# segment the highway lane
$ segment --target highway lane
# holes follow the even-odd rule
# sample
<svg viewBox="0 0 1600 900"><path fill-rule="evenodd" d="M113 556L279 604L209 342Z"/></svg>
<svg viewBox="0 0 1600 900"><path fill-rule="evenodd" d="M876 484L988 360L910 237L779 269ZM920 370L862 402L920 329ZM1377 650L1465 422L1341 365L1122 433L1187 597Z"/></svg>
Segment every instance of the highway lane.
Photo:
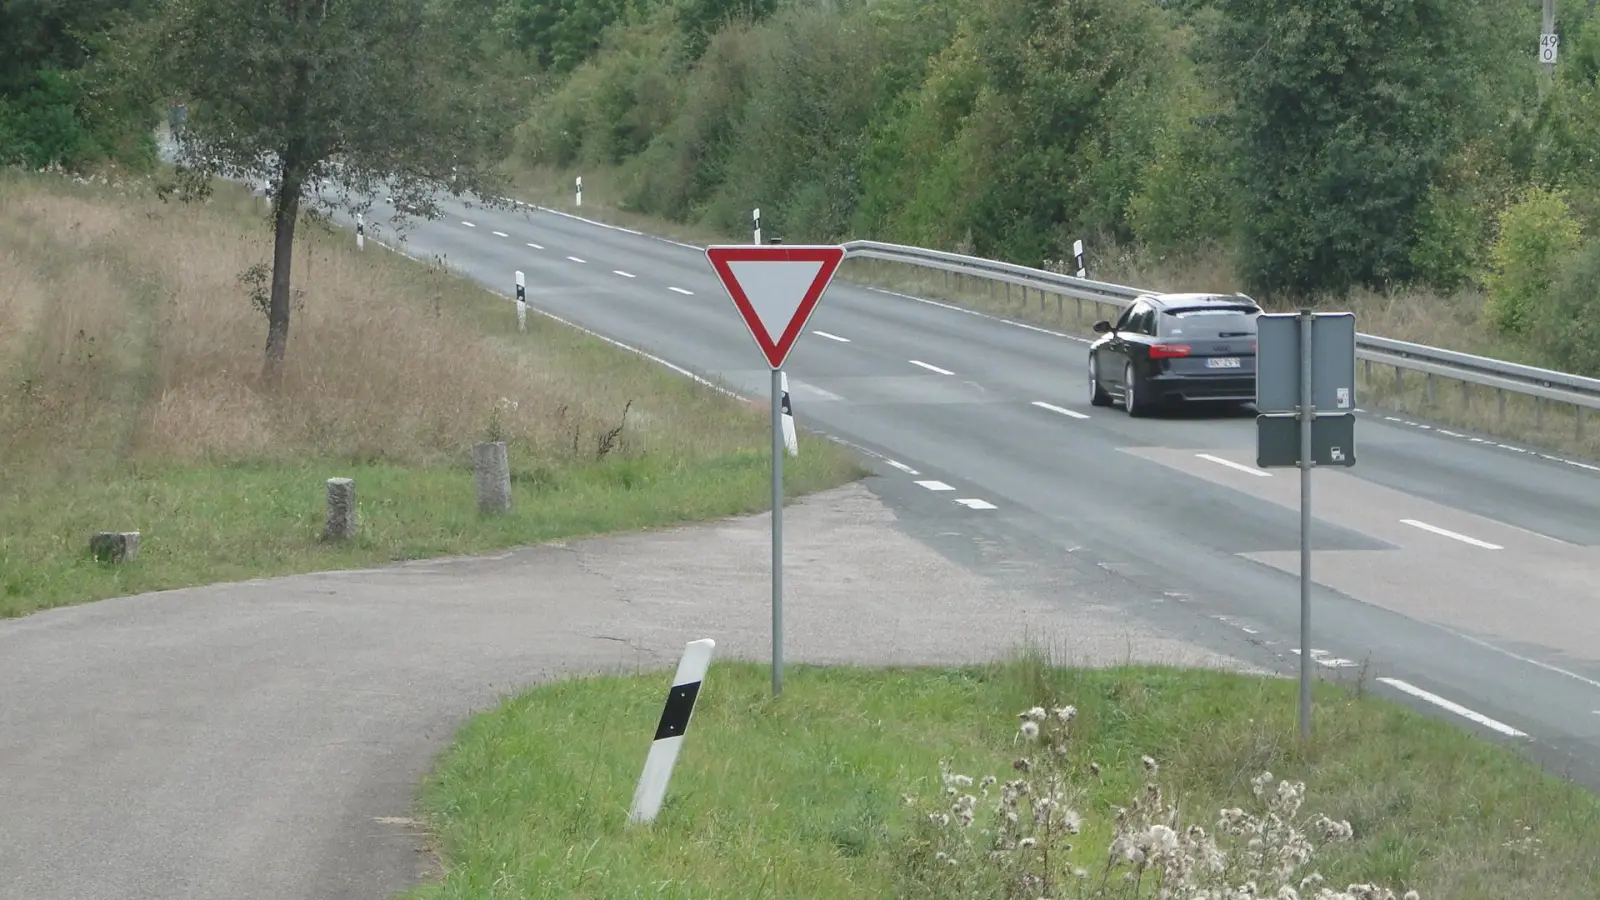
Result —
<svg viewBox="0 0 1600 900"><path fill-rule="evenodd" d="M984 504L971 511L1021 543L1093 555L1110 570L1189 600L1147 610L1172 625L1180 617L1217 617L1257 638L1293 649L1297 631L1295 474L1248 474L1254 447L1249 417L1136 420L1085 403L1083 342L836 282L811 322L808 333L789 365L800 420L896 460L892 476L933 483L937 495ZM1600 755L1600 641L1583 622L1588 601L1595 596L1596 480L1591 470L1368 417L1361 424L1360 464L1354 470L1318 472L1317 581L1314 646L1344 660L1371 660L1377 675L1402 681L1382 688L1435 711L1439 703L1415 700L1416 687L1468 709L1444 708L1444 715L1486 732L1525 731L1538 752L1576 759L1591 771ZM527 271L533 304L725 382L749 396L764 398L767 381L751 340L698 251L548 213L522 214L452 208L450 217L414 228L412 252L446 253L455 265L509 295L513 269Z"/></svg>

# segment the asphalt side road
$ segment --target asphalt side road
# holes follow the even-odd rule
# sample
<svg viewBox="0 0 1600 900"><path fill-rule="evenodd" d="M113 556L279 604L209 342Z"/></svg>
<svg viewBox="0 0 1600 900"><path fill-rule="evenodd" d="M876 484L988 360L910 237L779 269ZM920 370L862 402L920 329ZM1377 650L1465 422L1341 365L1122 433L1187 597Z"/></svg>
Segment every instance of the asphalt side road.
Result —
<svg viewBox="0 0 1600 900"><path fill-rule="evenodd" d="M663 692L685 642L712 636L719 658L769 659L769 521L765 514L676 530L557 543L495 555L192 588L55 609L0 624L0 898L7 900L387 900L430 872L431 859L411 818L416 787L465 716L534 681L577 673L661 669ZM985 522L965 507L933 501L916 485L876 477L786 507L786 662L923 664L981 662L1032 636L1082 665L1143 661L1267 672L1271 656L1236 634L1227 655L1158 633L1125 611L1137 605L1132 586L1075 557L1019 567L991 553ZM639 732L641 766L651 734Z"/></svg>
<svg viewBox="0 0 1600 900"><path fill-rule="evenodd" d="M883 475L923 488L934 506L958 505L983 521L997 547L1014 558L1044 561L1072 554L1140 587L1139 615L1172 633L1214 634L1199 623L1219 624L1289 660L1298 659L1298 472L1255 469L1253 413L1179 413L1143 421L1089 404L1083 339L836 279L786 365L797 422L850 442L878 459ZM1600 590L1600 466L1362 409L1355 468L1314 473L1312 657L1321 672L1344 675L1364 666L1380 692L1522 749L1559 771L1600 787L1600 621L1588 613ZM547 210L500 211L450 202L442 219L413 225L398 250L419 258L436 257L510 298L515 270L526 272L529 304L765 403L769 376L752 339L699 248ZM388 211L381 203L368 217L381 230Z"/></svg>

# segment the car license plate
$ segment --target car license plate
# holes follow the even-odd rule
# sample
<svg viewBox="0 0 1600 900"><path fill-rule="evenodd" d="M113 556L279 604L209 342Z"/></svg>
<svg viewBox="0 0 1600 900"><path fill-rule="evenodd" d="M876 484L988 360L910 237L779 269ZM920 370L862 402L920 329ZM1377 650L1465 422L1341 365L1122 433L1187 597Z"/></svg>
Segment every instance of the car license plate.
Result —
<svg viewBox="0 0 1600 900"><path fill-rule="evenodd" d="M1208 368L1240 368L1240 359L1236 357L1228 358L1207 358L1206 363Z"/></svg>

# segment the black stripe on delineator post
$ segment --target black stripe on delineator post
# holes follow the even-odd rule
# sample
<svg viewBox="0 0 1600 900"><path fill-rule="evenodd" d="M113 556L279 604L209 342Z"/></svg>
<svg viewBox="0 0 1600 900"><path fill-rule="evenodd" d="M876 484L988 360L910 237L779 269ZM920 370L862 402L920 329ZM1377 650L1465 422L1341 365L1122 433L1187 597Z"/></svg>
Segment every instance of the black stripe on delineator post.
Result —
<svg viewBox="0 0 1600 900"><path fill-rule="evenodd" d="M793 415L790 399L789 391L786 389L781 392L781 409L783 414L789 416Z"/></svg>
<svg viewBox="0 0 1600 900"><path fill-rule="evenodd" d="M697 681L680 685L674 685L670 691L653 740L684 736L701 683Z"/></svg>

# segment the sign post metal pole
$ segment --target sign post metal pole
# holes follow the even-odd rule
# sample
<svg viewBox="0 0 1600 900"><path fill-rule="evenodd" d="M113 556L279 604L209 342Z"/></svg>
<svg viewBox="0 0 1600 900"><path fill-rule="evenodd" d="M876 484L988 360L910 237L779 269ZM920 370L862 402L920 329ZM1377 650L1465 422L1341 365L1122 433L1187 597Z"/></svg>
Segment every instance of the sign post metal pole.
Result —
<svg viewBox="0 0 1600 900"><path fill-rule="evenodd" d="M1313 312L1302 308L1300 316L1300 447L1299 456L1301 501L1300 520L1300 649L1299 722L1302 740L1309 740L1311 732L1311 672L1312 658L1310 637L1311 553L1310 533L1312 518L1311 512L1312 438L1314 417L1313 382Z"/></svg>
<svg viewBox="0 0 1600 900"><path fill-rule="evenodd" d="M771 372L771 418L772 440L771 473L772 518L771 522L772 590L771 612L772 620L772 684L774 697L780 696L782 689L782 649L783 643L782 578L783 446L781 396L781 369L773 368Z"/></svg>

